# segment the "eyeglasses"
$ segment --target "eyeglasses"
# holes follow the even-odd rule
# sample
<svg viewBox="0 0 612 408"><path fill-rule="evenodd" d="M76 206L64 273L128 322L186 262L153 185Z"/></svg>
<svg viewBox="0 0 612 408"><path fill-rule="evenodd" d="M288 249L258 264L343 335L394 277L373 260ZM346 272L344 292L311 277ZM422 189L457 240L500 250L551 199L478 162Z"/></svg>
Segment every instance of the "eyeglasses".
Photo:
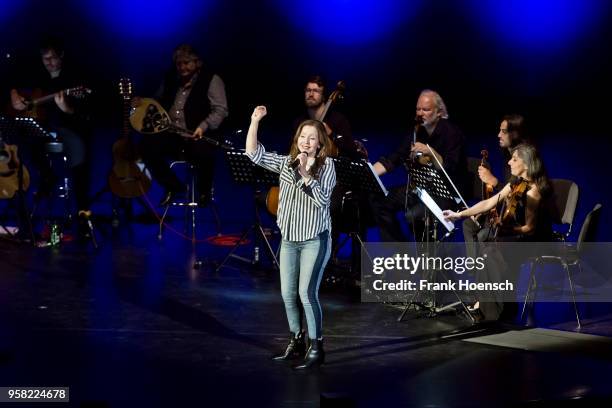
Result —
<svg viewBox="0 0 612 408"><path fill-rule="evenodd" d="M321 94L323 92L322 89L311 88L307 88L303 91L306 93L316 93Z"/></svg>

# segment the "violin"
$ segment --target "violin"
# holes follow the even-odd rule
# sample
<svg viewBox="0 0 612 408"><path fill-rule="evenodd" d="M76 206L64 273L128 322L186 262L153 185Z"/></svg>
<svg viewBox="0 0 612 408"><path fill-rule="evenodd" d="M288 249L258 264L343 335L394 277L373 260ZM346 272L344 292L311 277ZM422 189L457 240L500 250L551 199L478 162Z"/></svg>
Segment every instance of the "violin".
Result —
<svg viewBox="0 0 612 408"><path fill-rule="evenodd" d="M525 195L529 189L530 184L526 179L519 178L511 184L511 191L504 202L500 213L494 225L495 229L495 233L494 236L497 237L500 227L508 226L516 221L516 212L520 202L524 200Z"/></svg>
<svg viewBox="0 0 612 408"><path fill-rule="evenodd" d="M498 218L498 214L496 208L492 208L489 212L478 217L480 222L486 221L490 225L494 226ZM482 200L486 200L494 195L494 187L488 183L482 182L481 190ZM485 149L481 149L481 160L480 165L490 170L490 166L488 162L489 152Z"/></svg>
<svg viewBox="0 0 612 408"><path fill-rule="evenodd" d="M493 196L494 187L488 183L482 182L482 199L485 200ZM488 157L489 153L486 149L482 149L481 152L481 161L480 166L490 169L490 166L488 162Z"/></svg>

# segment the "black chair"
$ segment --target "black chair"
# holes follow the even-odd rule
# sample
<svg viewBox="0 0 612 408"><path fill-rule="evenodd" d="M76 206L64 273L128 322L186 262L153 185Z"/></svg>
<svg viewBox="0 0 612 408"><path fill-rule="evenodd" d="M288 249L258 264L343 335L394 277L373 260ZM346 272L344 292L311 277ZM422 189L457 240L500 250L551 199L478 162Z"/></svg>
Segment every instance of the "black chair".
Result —
<svg viewBox="0 0 612 408"><path fill-rule="evenodd" d="M552 185L553 193L550 209L551 219L553 223L561 227L562 231L554 231L553 236L554 240L565 242L571 233L579 196L579 189L576 183L570 180L560 179L550 179Z"/></svg>
<svg viewBox="0 0 612 408"><path fill-rule="evenodd" d="M187 226L190 220L191 228L191 238L194 243L196 239L197 210L200 205L198 201L197 188L197 173L194 165L184 160L177 160L170 163L170 168L177 166L185 166L187 175L186 188L184 197L178 197L174 199L165 207L163 215L160 219L158 239L161 240L163 237L163 228L169 208L176 206L185 208L185 230L187 230ZM214 187L210 193L210 203L208 204L213 214L215 220L217 236L221 234L221 224L216 205L214 201Z"/></svg>
<svg viewBox="0 0 612 408"><path fill-rule="evenodd" d="M536 275L536 270L539 265L552 262L561 264L567 276L570 287L578 329L582 327L576 301L575 288L570 267L577 266L580 274L582 274L581 262L580 259L583 252L585 242L591 242L595 240L597 232L602 205L597 203L594 208L588 213L582 225L578 239L575 245L568 243L564 246L562 253L559 255L540 255L531 261L529 284L525 297L521 317L522 321L531 294L533 291L533 298L531 302L535 301L535 290L537 286Z"/></svg>

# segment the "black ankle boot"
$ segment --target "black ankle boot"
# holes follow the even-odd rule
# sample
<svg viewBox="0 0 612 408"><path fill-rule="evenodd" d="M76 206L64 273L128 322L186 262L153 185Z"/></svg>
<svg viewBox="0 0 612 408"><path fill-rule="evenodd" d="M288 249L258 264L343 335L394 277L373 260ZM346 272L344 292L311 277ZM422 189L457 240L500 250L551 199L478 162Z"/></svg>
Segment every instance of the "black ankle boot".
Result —
<svg viewBox="0 0 612 408"><path fill-rule="evenodd" d="M303 370L308 369L312 367L317 367L324 363L324 359L325 355L323 348L323 340L314 340L310 339L310 346L302 363L298 365L293 367L293 369L298 370Z"/></svg>
<svg viewBox="0 0 612 408"><path fill-rule="evenodd" d="M272 357L272 360L277 361L283 361L290 360L303 357L305 353L305 340L304 336L305 334L302 330L296 337L294 333L290 333L290 337L289 342L286 347L285 351Z"/></svg>

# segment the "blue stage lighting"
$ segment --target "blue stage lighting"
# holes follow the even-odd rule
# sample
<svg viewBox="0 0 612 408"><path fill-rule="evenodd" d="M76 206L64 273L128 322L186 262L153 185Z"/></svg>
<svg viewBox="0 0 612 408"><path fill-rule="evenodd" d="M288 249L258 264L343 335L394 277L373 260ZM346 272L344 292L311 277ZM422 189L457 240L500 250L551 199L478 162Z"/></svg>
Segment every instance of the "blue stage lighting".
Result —
<svg viewBox="0 0 612 408"><path fill-rule="evenodd" d="M30 2L29 0L17 1L5 0L0 1L0 22L6 23L9 19L13 17L18 10L18 9L27 7Z"/></svg>
<svg viewBox="0 0 612 408"><path fill-rule="evenodd" d="M96 2L82 1L76 3L84 8L94 21L101 24L110 31L128 38L163 38L180 32L187 26L197 22L197 20L206 17L206 12L215 0L132 0L128 1L120 0L101 0Z"/></svg>
<svg viewBox="0 0 612 408"><path fill-rule="evenodd" d="M507 46L529 52L544 53L552 53L561 51L575 45L596 26L599 17L605 13L606 6L604 2L595 0L471 0L471 6L474 14L489 33L493 33L498 38Z"/></svg>
<svg viewBox="0 0 612 408"><path fill-rule="evenodd" d="M358 45L379 40L393 32L397 27L406 22L413 17L422 0L405 1L399 0L293 0L276 0L280 9L290 20L293 26L320 40L337 44L348 45Z"/></svg>

